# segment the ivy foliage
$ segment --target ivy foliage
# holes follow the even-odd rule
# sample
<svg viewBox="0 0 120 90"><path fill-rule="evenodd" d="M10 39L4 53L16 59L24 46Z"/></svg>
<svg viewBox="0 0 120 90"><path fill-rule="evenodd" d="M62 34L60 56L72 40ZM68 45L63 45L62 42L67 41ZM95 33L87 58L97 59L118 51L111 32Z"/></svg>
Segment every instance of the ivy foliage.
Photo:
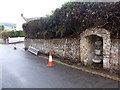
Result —
<svg viewBox="0 0 120 90"><path fill-rule="evenodd" d="M100 28L104 28L110 31L113 38L120 38L120 2L68 2L64 4L63 4L61 8L57 8L53 13L52 15L44 17L41 17L40 19L27 22L28 23L23 24L23 28L25 32L25 36L29 38L57 38L74 37L78 37L81 32L88 28L95 27Z"/></svg>

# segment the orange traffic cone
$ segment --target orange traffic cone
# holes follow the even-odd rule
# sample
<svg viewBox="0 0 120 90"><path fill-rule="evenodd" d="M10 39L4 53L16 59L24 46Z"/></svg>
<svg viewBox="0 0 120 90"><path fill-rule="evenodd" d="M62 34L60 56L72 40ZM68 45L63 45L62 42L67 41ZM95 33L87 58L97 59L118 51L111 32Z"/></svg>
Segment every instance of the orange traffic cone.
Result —
<svg viewBox="0 0 120 90"><path fill-rule="evenodd" d="M52 51L50 50L49 56L49 60L47 66L51 66L50 67L55 65L53 64L52 59Z"/></svg>
<svg viewBox="0 0 120 90"><path fill-rule="evenodd" d="M17 49L16 46L16 44L13 44L13 48L16 49Z"/></svg>

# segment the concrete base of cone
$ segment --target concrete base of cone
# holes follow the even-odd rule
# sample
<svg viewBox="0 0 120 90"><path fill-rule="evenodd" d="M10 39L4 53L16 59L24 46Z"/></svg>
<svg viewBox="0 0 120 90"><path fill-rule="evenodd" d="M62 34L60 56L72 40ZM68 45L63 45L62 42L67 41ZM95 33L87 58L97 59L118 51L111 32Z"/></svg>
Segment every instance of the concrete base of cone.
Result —
<svg viewBox="0 0 120 90"><path fill-rule="evenodd" d="M16 47L13 48L16 50Z"/></svg>
<svg viewBox="0 0 120 90"><path fill-rule="evenodd" d="M13 44L13 48L16 49L17 49L16 46L16 44Z"/></svg>
<svg viewBox="0 0 120 90"><path fill-rule="evenodd" d="M48 65L46 65L50 67L53 66L55 65L51 62L48 62Z"/></svg>

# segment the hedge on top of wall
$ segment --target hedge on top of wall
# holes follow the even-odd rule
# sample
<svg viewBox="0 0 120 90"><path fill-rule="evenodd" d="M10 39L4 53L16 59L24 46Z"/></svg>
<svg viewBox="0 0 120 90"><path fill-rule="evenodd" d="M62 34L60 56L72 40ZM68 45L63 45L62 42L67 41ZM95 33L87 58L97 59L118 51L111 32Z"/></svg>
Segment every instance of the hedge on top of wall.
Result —
<svg viewBox="0 0 120 90"><path fill-rule="evenodd" d="M61 8L57 8L53 13L52 15L44 17L39 18L41 19L31 21L24 24L23 23L23 28L25 32L25 36L29 38L56 38L73 37L78 37L81 32L88 28L95 27L100 28L104 28L110 31L111 33L111 37L114 38L120 38L120 2L70 2L63 4Z"/></svg>

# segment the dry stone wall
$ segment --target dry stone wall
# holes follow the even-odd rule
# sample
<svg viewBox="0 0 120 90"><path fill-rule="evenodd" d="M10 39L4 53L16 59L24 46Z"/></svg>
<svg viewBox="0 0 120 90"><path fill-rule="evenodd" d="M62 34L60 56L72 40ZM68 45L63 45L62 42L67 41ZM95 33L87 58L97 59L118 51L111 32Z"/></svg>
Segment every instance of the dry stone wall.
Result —
<svg viewBox="0 0 120 90"><path fill-rule="evenodd" d="M94 45L90 44L94 42L94 37L92 42L91 39L87 39L90 38L87 36L95 35L102 38L103 45L102 46L103 51L102 52L103 68L106 68L118 70L118 67L120 67L120 63L119 65L120 59L120 39L112 39L110 38L110 34L107 30L103 29L93 28L85 30L83 33L82 32L79 39L74 38L52 39L32 39L26 38L25 41L25 48L28 48L28 46L33 46L33 47L38 49L43 53L48 54L51 49L52 51L52 53L56 56L60 57L64 57L74 61L79 61L90 64L92 63L92 60L94 56Z"/></svg>
<svg viewBox="0 0 120 90"><path fill-rule="evenodd" d="M120 64L120 46L119 48L120 42L119 43L120 39L112 39L111 46L111 51L110 64L110 68L112 69L119 70Z"/></svg>
<svg viewBox="0 0 120 90"><path fill-rule="evenodd" d="M52 51L52 52L55 56L62 57L70 59L74 59L72 60L77 61L80 59L79 54L80 53L79 50L80 52L79 47L79 40L77 39L25 39L25 47L28 48L28 46L32 46L35 47L35 48L40 50L40 52L47 54L48 54L51 49Z"/></svg>

